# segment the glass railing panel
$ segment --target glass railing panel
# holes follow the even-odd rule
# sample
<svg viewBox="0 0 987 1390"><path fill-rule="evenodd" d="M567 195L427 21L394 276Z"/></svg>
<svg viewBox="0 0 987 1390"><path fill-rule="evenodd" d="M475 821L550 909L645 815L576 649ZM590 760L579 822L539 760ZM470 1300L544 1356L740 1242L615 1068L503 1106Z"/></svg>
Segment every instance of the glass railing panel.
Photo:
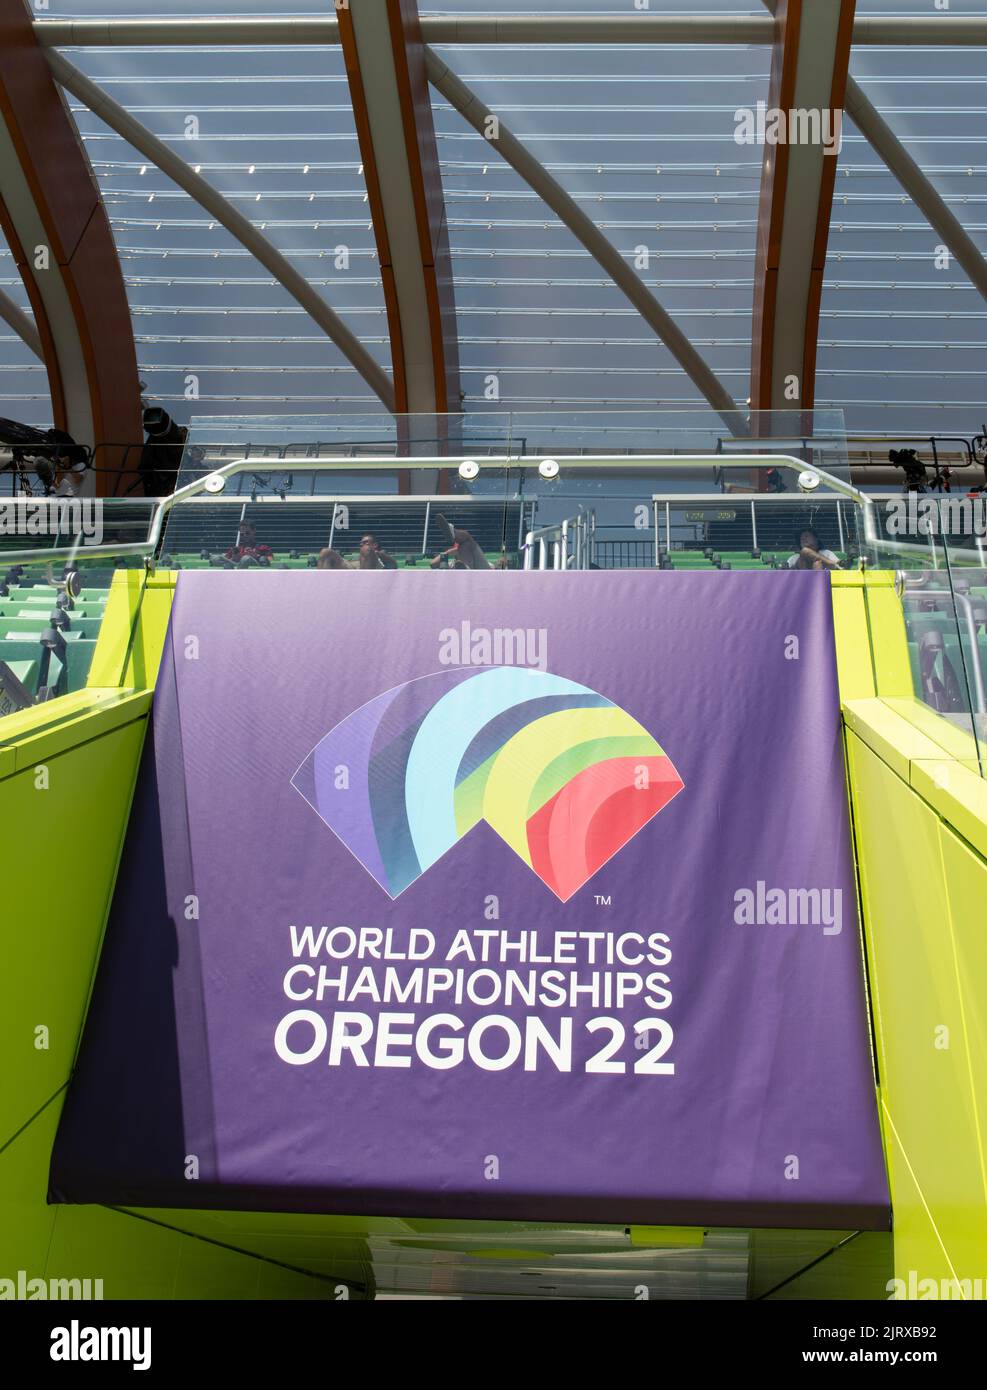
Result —
<svg viewBox="0 0 987 1390"><path fill-rule="evenodd" d="M0 719L45 705L45 719L60 719L63 697L79 694L93 680L105 687L122 687L133 630L140 607L150 551L149 533L156 502L141 497L121 500L46 491L22 471L12 497L0 499ZM115 605L110 625L105 622L111 586L122 568L136 571L127 588L126 601ZM0 728L0 741L11 736L23 720Z"/></svg>
<svg viewBox="0 0 987 1390"><path fill-rule="evenodd" d="M598 547L593 562L603 566L656 564L653 496L657 491L702 491L712 496L742 492L789 492L799 497L799 473L815 471L850 482L842 411L740 413L727 420L706 409L667 411L510 412L493 408L455 415L389 417L381 414L305 416L288 422L279 418L194 418L178 482L181 487L239 462L223 489L223 506L209 513L203 497L196 525L170 518L166 552L196 561L235 560L237 523L275 525L268 543L281 562L310 561L335 533L333 508L358 498L380 498L382 515L396 519L410 504L383 501L412 495L480 499L503 498L502 536L496 552L501 562L514 563L514 533L526 526L555 527L591 514ZM256 508L276 500L297 506L291 528ZM771 469L747 459L781 452L800 467ZM413 549L404 526L391 546L406 554ZM460 463L475 463L473 477L463 477ZM540 467L559 464L554 478ZM662 456L652 468L648 457Z"/></svg>
<svg viewBox="0 0 987 1390"><path fill-rule="evenodd" d="M940 718L924 727L949 755L983 776L987 767L987 566L983 549L987 528L987 498L982 494L965 495L913 493L888 499L881 505L891 536L882 545L897 567L915 696Z"/></svg>
<svg viewBox="0 0 987 1390"><path fill-rule="evenodd" d="M512 458L484 455L316 457L290 451L275 459L212 457L213 470L190 476L169 507L159 557L172 568L312 568L338 563L357 564L364 539L403 565L464 563L454 547L477 545L488 563L533 568L670 567L678 552L711 549L729 569L733 557L783 564L795 554L793 537L809 527L807 538L840 565L859 563L864 545L860 495L845 481L797 456L773 454L600 454L587 450L574 453L534 453Z"/></svg>
<svg viewBox="0 0 987 1390"><path fill-rule="evenodd" d="M178 570L208 568L230 569L363 568L520 567L524 538L534 525L535 505L524 493L525 473L494 463L464 478L456 465L444 467L408 460L395 467L388 459L367 457L338 463L292 455L284 461L220 465L222 488L179 497L167 515L159 552L161 565Z"/></svg>
<svg viewBox="0 0 987 1390"><path fill-rule="evenodd" d="M987 493L964 497L938 496L939 534L945 562L940 574L945 576L951 601L951 623L944 639L945 651L959 683L961 708L953 717L959 728L970 730L981 775L987 777L987 563L984 552L984 539L987 534Z"/></svg>
<svg viewBox="0 0 987 1390"><path fill-rule="evenodd" d="M653 500L659 562L664 569L687 568L702 562L723 570L752 568L838 570L857 569L871 554L864 532L860 507L849 497L820 486L807 494L796 492L731 491L715 496L698 491L685 494L656 494Z"/></svg>

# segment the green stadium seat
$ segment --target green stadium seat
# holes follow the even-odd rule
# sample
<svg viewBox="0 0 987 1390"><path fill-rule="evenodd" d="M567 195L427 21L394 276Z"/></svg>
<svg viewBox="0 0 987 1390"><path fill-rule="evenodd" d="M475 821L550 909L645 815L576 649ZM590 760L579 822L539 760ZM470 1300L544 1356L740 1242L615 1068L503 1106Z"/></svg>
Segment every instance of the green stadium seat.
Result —
<svg viewBox="0 0 987 1390"><path fill-rule="evenodd" d="M22 663L35 666L35 675L43 654L39 641L29 641L23 640L7 640L0 642L0 658L13 668L18 664Z"/></svg>
<svg viewBox="0 0 987 1390"><path fill-rule="evenodd" d="M0 637L37 630L40 626L45 627L49 626L47 613L41 618L36 614L0 615ZM73 636L94 638L98 636L102 623L102 617L78 618L74 611L70 616L71 628L64 633L67 639Z"/></svg>
<svg viewBox="0 0 987 1390"><path fill-rule="evenodd" d="M32 641L41 642L43 632L47 630L47 625L41 626L36 624L30 627L18 627L12 631L4 632L2 623L0 623L0 652L2 652L4 643L8 641ZM68 645L84 642L95 643L95 635L73 629L62 634Z"/></svg>
<svg viewBox="0 0 987 1390"><path fill-rule="evenodd" d="M9 660L4 654L0 653L0 660L3 660L17 680L31 693L35 692L40 662L40 656L30 659Z"/></svg>
<svg viewBox="0 0 987 1390"><path fill-rule="evenodd" d="M96 640L68 633L66 639L67 691L71 693L85 687L96 644ZM10 664L14 662L36 662L39 674L44 653L40 643L41 632L29 635L20 633L15 637L0 638L0 659Z"/></svg>

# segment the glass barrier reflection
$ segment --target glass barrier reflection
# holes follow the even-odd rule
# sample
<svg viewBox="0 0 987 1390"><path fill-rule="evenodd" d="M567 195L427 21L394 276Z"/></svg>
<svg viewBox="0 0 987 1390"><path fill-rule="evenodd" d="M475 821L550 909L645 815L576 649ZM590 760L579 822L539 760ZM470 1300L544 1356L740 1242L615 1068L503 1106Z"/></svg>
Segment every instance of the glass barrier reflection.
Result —
<svg viewBox="0 0 987 1390"><path fill-rule="evenodd" d="M885 500L880 510L887 536L879 545L886 567L896 567L905 622L914 694L949 726L939 736L945 750L971 770L987 776L987 566L984 549L987 526L987 497L981 493L958 495L914 492Z"/></svg>
<svg viewBox="0 0 987 1390"><path fill-rule="evenodd" d="M0 744L15 733L16 721L6 724L6 718L43 706L53 719L59 718L62 697L79 694L91 685L123 690L131 635L138 616L147 575L143 558L108 554L105 549L66 560L4 560L4 555L22 554L9 549L0 551L0 722ZM106 620L113 585L126 585L126 601L118 606L111 622Z"/></svg>

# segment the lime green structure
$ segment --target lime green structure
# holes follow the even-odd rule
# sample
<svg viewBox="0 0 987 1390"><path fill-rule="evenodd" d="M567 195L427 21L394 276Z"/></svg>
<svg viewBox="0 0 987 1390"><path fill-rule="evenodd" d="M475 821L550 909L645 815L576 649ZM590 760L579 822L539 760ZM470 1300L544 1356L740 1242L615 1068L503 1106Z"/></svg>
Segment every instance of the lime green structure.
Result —
<svg viewBox="0 0 987 1390"><path fill-rule="evenodd" d="M987 1285L987 781L980 774L975 739L913 698L902 610L890 574L837 574L832 577L848 768L877 1055L880 1110L892 1196L895 1277L915 1297L947 1284L958 1298Z"/></svg>
<svg viewBox="0 0 987 1390"><path fill-rule="evenodd" d="M774 1298L887 1298L892 1278L914 1290L925 1280L954 1281L958 1298L987 1277L987 782L980 774L974 739L915 700L901 602L889 572L832 575L838 662L881 1118L892 1196L893 1234L557 1226L353 1218L215 1211L135 1211L45 1204L49 1157L97 966L173 594L175 574L120 570L112 584L85 688L0 721L0 820L4 842L0 1032L4 1061L0 1100L0 1279L100 1279L103 1298L371 1298L378 1287L440 1292L634 1298L652 1288L701 1296Z"/></svg>

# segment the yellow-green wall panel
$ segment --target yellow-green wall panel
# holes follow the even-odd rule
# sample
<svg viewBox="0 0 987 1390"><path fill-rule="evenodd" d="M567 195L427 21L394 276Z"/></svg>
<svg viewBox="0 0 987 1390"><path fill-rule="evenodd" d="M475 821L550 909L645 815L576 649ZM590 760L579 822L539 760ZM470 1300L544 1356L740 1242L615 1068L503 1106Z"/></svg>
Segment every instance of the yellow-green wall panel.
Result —
<svg viewBox="0 0 987 1390"><path fill-rule="evenodd" d="M831 578L838 680L842 699L865 699L875 695L874 680L863 588L860 583L839 582L845 578L855 578L859 576L842 576L834 574Z"/></svg>
<svg viewBox="0 0 987 1390"><path fill-rule="evenodd" d="M946 826L940 825L940 836L958 983L962 1007L975 1114L978 1122L981 1166L987 1195L987 1168L984 1163L987 1152L987 863ZM978 1223L984 1262L987 1267L987 1209L985 1205Z"/></svg>
<svg viewBox="0 0 987 1390"><path fill-rule="evenodd" d="M133 689L151 689L155 683L174 592L175 574L166 570L149 575L142 570L118 570L114 576L87 683L87 688L118 687Z"/></svg>
<svg viewBox="0 0 987 1390"><path fill-rule="evenodd" d="M141 718L44 761L45 782L34 765L0 782L0 819L17 837L17 852L5 867L0 942L0 1053L5 1083L0 1088L0 1143L6 1141L69 1078L93 977L127 819L147 719Z"/></svg>
<svg viewBox="0 0 987 1390"><path fill-rule="evenodd" d="M973 1089L947 876L952 865L944 863L941 819L912 789L851 731L848 748L878 1056L888 1138L894 1140L891 1168L896 1271L916 1269L921 1277L941 1277L923 1269L941 1264L940 1240L957 1277L976 1277L987 1256L984 1234L985 1191L976 1096ZM987 901L987 867L979 862L966 868L982 876L981 901ZM969 980L969 988L984 991L987 976Z"/></svg>
<svg viewBox="0 0 987 1390"><path fill-rule="evenodd" d="M864 590L874 668L875 692L882 697L912 696L914 689L902 603L888 577L882 576L884 582L869 583Z"/></svg>

